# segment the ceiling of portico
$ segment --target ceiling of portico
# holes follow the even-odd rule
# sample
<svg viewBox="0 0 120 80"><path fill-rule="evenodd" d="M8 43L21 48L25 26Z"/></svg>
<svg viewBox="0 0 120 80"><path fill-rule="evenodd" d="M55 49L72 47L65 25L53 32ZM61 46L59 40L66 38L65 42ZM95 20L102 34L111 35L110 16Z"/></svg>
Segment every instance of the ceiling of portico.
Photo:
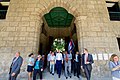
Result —
<svg viewBox="0 0 120 80"><path fill-rule="evenodd" d="M61 7L56 7L52 9L51 8L50 12L44 15L46 21L49 27L57 28L61 28L70 27L72 21L74 17L72 14L68 13L69 12L65 9Z"/></svg>

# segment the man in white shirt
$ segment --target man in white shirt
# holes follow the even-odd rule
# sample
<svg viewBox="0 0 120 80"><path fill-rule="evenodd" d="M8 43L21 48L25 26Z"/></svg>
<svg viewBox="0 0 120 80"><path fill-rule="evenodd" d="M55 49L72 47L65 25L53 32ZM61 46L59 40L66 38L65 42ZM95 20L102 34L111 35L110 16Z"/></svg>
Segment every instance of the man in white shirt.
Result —
<svg viewBox="0 0 120 80"><path fill-rule="evenodd" d="M63 62L63 58L62 53L61 54L59 49L58 52L56 55L56 59L55 63L56 61L56 67L58 76L60 79L61 73L61 71Z"/></svg>

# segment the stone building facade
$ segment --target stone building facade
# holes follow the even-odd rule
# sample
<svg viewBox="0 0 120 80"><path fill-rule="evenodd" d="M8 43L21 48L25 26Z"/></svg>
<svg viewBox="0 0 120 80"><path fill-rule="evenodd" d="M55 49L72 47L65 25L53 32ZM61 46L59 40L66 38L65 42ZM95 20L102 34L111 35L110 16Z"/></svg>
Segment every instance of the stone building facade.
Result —
<svg viewBox="0 0 120 80"><path fill-rule="evenodd" d="M120 21L111 21L109 17L109 14L107 8L106 1L104 0L10 0L10 4L7 12L6 19L0 21L0 75L3 76L2 77L6 75L1 75L1 74L5 74L8 73L10 64L15 53L15 52L20 51L21 55L24 59L24 63L22 67L22 73L24 74L26 73L27 55L32 52L37 53L39 48L39 44L43 42L43 49L46 49L48 43L48 36L60 37L64 37L70 35L70 31L72 28L72 24L70 28L65 29L59 28L59 30L57 29L53 29L49 28L43 17L47 12L48 14L50 10L55 7L61 7L65 8L68 12L74 16L74 20L72 23L75 23L76 27L76 32L78 43L78 49L81 50L85 47L86 48L88 48L89 52L93 54L94 56L95 63L93 65L93 74L91 75L101 77L110 76L110 73L108 67L108 59L110 55L108 54L114 53L119 54L119 46L116 38L118 37L119 39L120 35ZM45 28L47 32L47 36L41 33L42 29L42 27L41 27L44 22L45 24ZM104 58L101 58L101 54L102 56Z"/></svg>

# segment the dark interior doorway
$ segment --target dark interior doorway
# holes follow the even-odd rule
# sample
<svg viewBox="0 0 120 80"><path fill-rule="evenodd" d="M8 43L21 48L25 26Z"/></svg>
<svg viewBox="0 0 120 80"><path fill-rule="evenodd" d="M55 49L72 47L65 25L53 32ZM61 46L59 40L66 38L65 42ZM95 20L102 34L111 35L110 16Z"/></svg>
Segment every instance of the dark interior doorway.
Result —
<svg viewBox="0 0 120 80"><path fill-rule="evenodd" d="M119 49L120 51L120 38L117 38Z"/></svg>

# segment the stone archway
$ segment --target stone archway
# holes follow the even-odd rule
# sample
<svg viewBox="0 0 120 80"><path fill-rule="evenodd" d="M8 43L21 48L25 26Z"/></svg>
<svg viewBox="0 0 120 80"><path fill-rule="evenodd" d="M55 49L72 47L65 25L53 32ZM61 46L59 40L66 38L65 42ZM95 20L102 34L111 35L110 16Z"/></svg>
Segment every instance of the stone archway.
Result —
<svg viewBox="0 0 120 80"><path fill-rule="evenodd" d="M70 5L70 2L69 4L65 1L50 1L52 2L48 2L48 5L43 5L40 7L39 8L36 13L38 14L37 17L38 17L37 20L36 24L38 24L36 26L38 30L37 32L37 36L36 49L35 50L38 49L39 45L38 44L40 41L39 37L40 38L39 34L40 36L40 31L42 30L41 26L43 25L43 18L44 14L48 13L52 8L57 7L63 7L64 8L75 17L75 21L74 22L76 26L77 34L78 41L78 45L80 45L80 42L81 44L79 37L80 39L79 35L80 37L80 28L79 30L80 24L79 26L80 22L79 23L80 19L78 16L79 16L79 12L77 11L78 7L78 5L74 6ZM43 3L47 3L46 2L43 1ZM82 46L79 46L79 50L80 48ZM32 50L34 51L34 49Z"/></svg>

